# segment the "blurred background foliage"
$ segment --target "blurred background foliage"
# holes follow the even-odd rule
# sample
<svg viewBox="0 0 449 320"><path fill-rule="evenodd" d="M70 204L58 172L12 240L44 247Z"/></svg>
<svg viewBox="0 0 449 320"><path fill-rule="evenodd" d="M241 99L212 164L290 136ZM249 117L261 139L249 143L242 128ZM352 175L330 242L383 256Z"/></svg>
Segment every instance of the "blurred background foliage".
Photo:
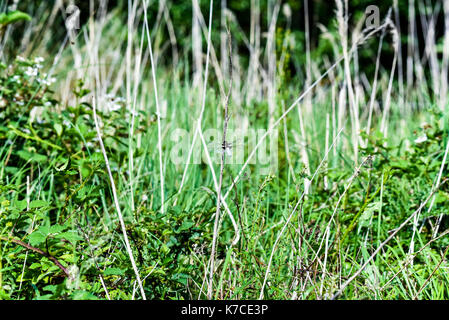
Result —
<svg viewBox="0 0 449 320"><path fill-rule="evenodd" d="M323 0L280 0L281 9L276 26L278 30L278 36L287 32L295 39L292 53L293 61L303 65L305 61L305 8L307 5L310 33L310 45L312 57L333 56L332 45L322 37L322 28L336 32L335 2ZM13 1L0 0L0 12L6 12L15 6L20 10L40 19L47 19L52 25L52 41L45 42L49 51L57 51L61 42L67 34L64 23L65 12L56 13L51 11L57 1L64 2L64 7L74 3L80 10L80 19L81 27L85 26L91 16L97 17L102 4L108 12L113 14L126 27L130 3L126 0L95 0L93 6L91 1L62 0L35 0ZM256 4L260 6L260 25L262 33L262 42L266 36L263 32L268 31L270 15L277 0L214 0L212 42L217 49L220 45L220 33L222 32L221 13L223 6L232 14L233 18L229 26L232 32L234 44L239 49L239 56L244 59L249 57L250 53L242 38L242 34L249 38L251 26L251 6ZM444 32L444 17L442 1L437 0L413 1L397 1L398 12L392 13L392 19L402 32L402 55L405 62L407 55L407 44L410 27L409 25L412 18L416 21L416 36L420 44L419 49L421 53L425 50L425 40L426 36L423 32L423 16L432 12L435 16L435 39L442 44ZM191 58L193 0L153 0L148 2L148 12L150 24L155 24L160 17L164 4L168 8L173 25L180 54L187 59ZM381 21L385 18L396 0L383 1L361 0L348 0L350 25L354 28L357 22L361 20L368 6L375 5L379 7ZM366 74L369 75L373 72L378 42L372 42L369 50L364 50L360 60ZM25 21L22 28L15 26L14 35L5 46L5 50L16 51L6 56L15 57L23 48L19 45L24 38ZM385 67L390 69L393 51L391 46L388 42L384 44L381 62ZM169 42L169 34L166 27L162 26L158 31L158 41L163 44ZM207 24L210 1L198 0L204 20ZM31 39L36 48L41 42L46 30L41 30ZM161 56L160 64L171 65L173 56L168 54ZM202 42L205 51L206 38L203 33ZM414 5L414 18L409 14ZM216 54L220 58L220 49ZM348 35L351 36L351 27Z"/></svg>

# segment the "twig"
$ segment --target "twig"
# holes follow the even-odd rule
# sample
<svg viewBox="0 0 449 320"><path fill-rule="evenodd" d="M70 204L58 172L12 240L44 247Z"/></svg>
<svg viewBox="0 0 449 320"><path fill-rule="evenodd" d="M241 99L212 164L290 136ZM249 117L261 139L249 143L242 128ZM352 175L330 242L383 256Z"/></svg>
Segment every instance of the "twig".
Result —
<svg viewBox="0 0 449 320"><path fill-rule="evenodd" d="M69 273L67 269L53 256L46 252L38 248L32 246L20 240L13 238L8 238L1 236L0 235L0 240L8 242L10 241L27 249L33 251L42 255L46 257L50 260L64 272L65 276L69 277Z"/></svg>

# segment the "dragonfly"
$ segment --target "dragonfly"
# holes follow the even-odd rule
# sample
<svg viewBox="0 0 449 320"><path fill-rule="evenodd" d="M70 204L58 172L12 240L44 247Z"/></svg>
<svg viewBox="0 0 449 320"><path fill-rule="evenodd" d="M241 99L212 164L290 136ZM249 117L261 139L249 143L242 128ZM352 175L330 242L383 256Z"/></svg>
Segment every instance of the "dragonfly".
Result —
<svg viewBox="0 0 449 320"><path fill-rule="evenodd" d="M244 154L244 145L243 138L235 136L224 141L220 139L217 141L213 141L207 144L207 148L212 157L217 161L220 161L222 153L224 152L226 158L230 159L237 158L234 160L243 160Z"/></svg>

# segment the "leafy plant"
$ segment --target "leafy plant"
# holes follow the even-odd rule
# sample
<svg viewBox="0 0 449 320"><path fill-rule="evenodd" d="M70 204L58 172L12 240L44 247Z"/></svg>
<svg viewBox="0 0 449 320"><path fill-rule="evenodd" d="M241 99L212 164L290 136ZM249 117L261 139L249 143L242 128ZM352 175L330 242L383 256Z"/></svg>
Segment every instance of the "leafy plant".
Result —
<svg viewBox="0 0 449 320"><path fill-rule="evenodd" d="M17 11L6 12L0 13L0 30L10 24L20 21L30 21L31 17L27 14L21 11L15 10Z"/></svg>

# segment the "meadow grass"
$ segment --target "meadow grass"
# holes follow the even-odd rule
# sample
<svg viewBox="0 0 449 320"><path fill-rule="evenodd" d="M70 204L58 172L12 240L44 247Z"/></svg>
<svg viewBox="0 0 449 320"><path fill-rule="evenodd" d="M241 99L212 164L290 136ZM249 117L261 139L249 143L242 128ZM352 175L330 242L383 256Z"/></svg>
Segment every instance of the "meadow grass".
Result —
<svg viewBox="0 0 449 320"><path fill-rule="evenodd" d="M45 56L44 69L57 78L49 112L53 114L50 127L30 117L30 110L22 108L24 120L3 117L0 139L1 230L0 271L0 299L258 299L445 299L449 297L446 253L448 248L446 211L449 193L446 183L447 129L447 59L438 59L436 39L427 38L426 62L417 56L417 38L409 43L407 61L403 61L394 9L377 27L366 29L363 20L350 22L346 1L336 0L335 30L322 30L321 41L329 41L335 56L313 56L306 30L306 65L302 65L288 32L276 27L280 14L296 19L280 1L274 1L267 30L261 30L259 1L251 1L251 33L245 36L230 10L202 12L194 0L191 48L181 48L174 32L167 0L159 2L159 15L151 20L146 9L155 3L128 0L128 23L122 23L119 10L106 11L108 1L92 2L90 18L78 33L69 34L58 49L49 50L54 15L61 10L58 3L31 11L34 19L25 26L22 55L29 59ZM222 147L217 162L205 134L209 128L221 132L234 129L263 130L257 142L241 139L245 147L243 163L228 163ZM180 146L172 134L180 128L185 134L184 155L193 158L200 152L202 163L172 162L172 151ZM250 161L266 143L274 140L278 151L269 155L272 167ZM369 79L358 59L366 51L373 52L374 79ZM9 28L4 35L2 54L7 79L14 69L5 68L16 59L8 55ZM382 45L394 52L390 67L381 64ZM240 55L236 38L242 39L249 52L248 64ZM449 54L449 28L446 24L443 55ZM69 271L66 277L48 256L54 257ZM2 89L1 101L19 108ZM211 31L220 28L220 43L212 42ZM431 11L424 15L430 29L434 28ZM44 100L41 87L36 87L37 97ZM410 21L412 40L417 36L413 34L415 21ZM289 75L291 65L296 66L296 76ZM169 41L162 41L164 32L169 32ZM32 93L25 102L33 106ZM447 18L449 6L443 5Z"/></svg>

